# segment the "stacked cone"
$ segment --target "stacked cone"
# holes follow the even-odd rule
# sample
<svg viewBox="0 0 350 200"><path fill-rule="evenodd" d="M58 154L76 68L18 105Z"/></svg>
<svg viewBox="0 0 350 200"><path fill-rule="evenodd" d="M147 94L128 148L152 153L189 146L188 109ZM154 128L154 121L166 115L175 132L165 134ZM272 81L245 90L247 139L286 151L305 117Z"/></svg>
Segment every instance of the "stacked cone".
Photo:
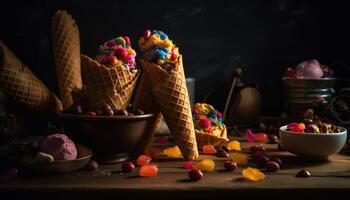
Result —
<svg viewBox="0 0 350 200"><path fill-rule="evenodd" d="M185 159L196 159L198 156L198 151L194 127L193 123L192 114L185 78L182 60L182 56L180 56L175 68L170 71L167 71L158 65L141 60L143 68L151 79L151 90L159 108L162 113L167 124L175 140L175 142L179 147Z"/></svg>
<svg viewBox="0 0 350 200"><path fill-rule="evenodd" d="M74 103L70 92L75 88L81 89L82 85L81 68L80 49L80 45L79 30L73 18L65 11L58 10L54 16L52 20L53 47L56 67L56 71L57 77L60 93L60 95L64 109L67 109Z"/></svg>
<svg viewBox="0 0 350 200"><path fill-rule="evenodd" d="M131 71L124 66L123 65L111 67L108 67L88 57L89 56L82 55L81 57L83 78L84 84L86 86L84 90L85 95L81 95L86 99L82 100L82 104L91 109L95 109L107 104L114 110L119 110L124 109L127 107L130 100L137 81L138 75L137 70L131 70Z"/></svg>
<svg viewBox="0 0 350 200"><path fill-rule="evenodd" d="M15 102L30 110L37 111L46 114L52 114L58 112L62 110L62 106L61 101L57 98L55 94L50 91L29 69L26 65L25 66L1 40L0 43L0 87L3 92Z"/></svg>

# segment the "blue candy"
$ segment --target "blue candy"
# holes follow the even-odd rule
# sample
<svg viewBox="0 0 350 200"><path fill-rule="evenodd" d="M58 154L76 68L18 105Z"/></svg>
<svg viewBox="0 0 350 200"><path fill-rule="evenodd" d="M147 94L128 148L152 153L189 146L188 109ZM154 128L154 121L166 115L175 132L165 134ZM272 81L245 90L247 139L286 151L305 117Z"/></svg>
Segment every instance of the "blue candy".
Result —
<svg viewBox="0 0 350 200"><path fill-rule="evenodd" d="M168 53L167 49L161 48L157 48L154 53L153 58L155 60L159 59L160 58L161 60L165 60Z"/></svg>
<svg viewBox="0 0 350 200"><path fill-rule="evenodd" d="M214 119L217 117L217 112L215 110L211 112L208 117Z"/></svg>
<svg viewBox="0 0 350 200"><path fill-rule="evenodd" d="M153 33L159 35L161 39L163 39L164 40L169 38L165 33L161 31L153 30Z"/></svg>
<svg viewBox="0 0 350 200"><path fill-rule="evenodd" d="M222 118L218 118L218 121L221 125L222 121Z"/></svg>

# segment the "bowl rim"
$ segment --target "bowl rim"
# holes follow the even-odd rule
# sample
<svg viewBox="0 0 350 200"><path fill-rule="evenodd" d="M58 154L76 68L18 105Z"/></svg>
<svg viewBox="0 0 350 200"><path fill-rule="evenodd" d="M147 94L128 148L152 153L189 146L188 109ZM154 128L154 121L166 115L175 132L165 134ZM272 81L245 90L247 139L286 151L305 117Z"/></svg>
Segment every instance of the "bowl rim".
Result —
<svg viewBox="0 0 350 200"><path fill-rule="evenodd" d="M313 81L318 80L316 81L323 80L337 80L337 78L333 77L317 78L299 78L287 77L283 77L282 80L300 80Z"/></svg>
<svg viewBox="0 0 350 200"><path fill-rule="evenodd" d="M152 113L140 115L126 116L95 116L81 115L69 114L60 112L56 114L56 115L61 118L72 119L92 120L120 120L137 119L141 119L150 118L154 116L154 114Z"/></svg>
<svg viewBox="0 0 350 200"><path fill-rule="evenodd" d="M279 128L280 132L285 133L290 133L298 135L304 135L321 136L329 136L329 137L337 135L342 135L347 133L347 129L344 129L346 128L339 126L335 126L340 128L344 131L337 133L300 133L286 130L288 125L284 125Z"/></svg>

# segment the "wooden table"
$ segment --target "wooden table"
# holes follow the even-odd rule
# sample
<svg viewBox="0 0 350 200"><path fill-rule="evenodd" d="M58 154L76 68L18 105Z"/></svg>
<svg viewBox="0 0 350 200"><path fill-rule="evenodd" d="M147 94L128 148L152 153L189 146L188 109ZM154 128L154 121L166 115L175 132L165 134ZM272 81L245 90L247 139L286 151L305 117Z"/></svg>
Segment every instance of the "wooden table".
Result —
<svg viewBox="0 0 350 200"><path fill-rule="evenodd" d="M210 158L216 161L216 170L213 172L208 172L204 174L204 178L198 182L190 182L187 175L188 170L182 168L183 160L158 157L154 162L159 168L159 172L158 176L149 178L142 178L138 176L139 167L135 172L128 174L121 173L119 165L100 166L99 170L92 172L84 171L84 170L62 175L53 175L47 176L39 175L20 179L9 182L4 182L0 183L0 198L6 195L11 195L11 198L21 198L30 196L41 199L66 199L69 197L81 199L92 199L117 198L126 195L128 199L148 197L173 199L186 198L196 199L203 198L215 198L227 196L234 198L241 198L252 197L259 198L265 196L273 198L280 198L287 199L325 197L325 195L333 196L338 194L350 192L350 157L346 148L342 153L330 157L328 162L307 162L300 160L292 154L277 150L276 144L263 144L268 150L268 154L278 156L284 161L283 168L275 173L270 173L266 172L266 179L259 182L251 182L242 178L241 171L243 166L233 172L228 172L224 170L223 163L225 159L201 154L200 159L205 158ZM298 178L294 176L300 169L306 169L310 171L313 176L309 178ZM243 152L248 152L248 148L255 143L249 143L242 142ZM249 162L247 166L254 166L254 162Z"/></svg>

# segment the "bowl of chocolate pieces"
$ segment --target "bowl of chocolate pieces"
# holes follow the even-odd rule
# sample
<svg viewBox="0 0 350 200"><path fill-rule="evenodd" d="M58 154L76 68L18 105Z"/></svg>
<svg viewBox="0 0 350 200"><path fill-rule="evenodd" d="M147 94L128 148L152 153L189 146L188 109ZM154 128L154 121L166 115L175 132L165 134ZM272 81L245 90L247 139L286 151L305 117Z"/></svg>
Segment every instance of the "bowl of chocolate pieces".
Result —
<svg viewBox="0 0 350 200"><path fill-rule="evenodd" d="M91 148L94 154L95 159L102 163L112 163L121 162L127 159L134 154L138 153L147 141L145 140L152 138L147 136L148 130L150 127L151 120L153 120L153 114L146 114L140 109L134 109L132 112L125 109L118 110L114 110L108 105L103 105L98 109L88 110L79 105L73 105L71 108L64 112L58 114L58 118L64 131L74 140Z"/></svg>
<svg viewBox="0 0 350 200"><path fill-rule="evenodd" d="M304 115L303 122L297 123L290 123L287 125L281 127L279 131L280 139L281 144L285 150L297 155L302 158L309 160L327 160L329 156L338 153L342 149L345 144L347 136L347 130L344 128L321 120L314 116L313 110L309 109Z"/></svg>

